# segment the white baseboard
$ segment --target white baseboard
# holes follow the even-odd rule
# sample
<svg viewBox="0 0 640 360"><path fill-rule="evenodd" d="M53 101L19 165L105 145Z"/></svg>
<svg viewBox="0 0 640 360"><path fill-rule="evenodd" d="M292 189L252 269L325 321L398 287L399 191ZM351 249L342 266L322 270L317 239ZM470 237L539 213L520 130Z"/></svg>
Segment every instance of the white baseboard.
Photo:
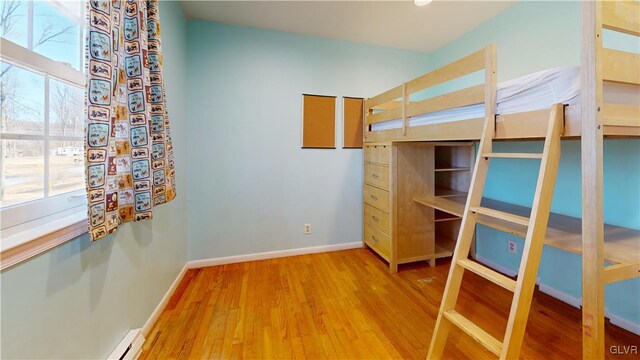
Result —
<svg viewBox="0 0 640 360"><path fill-rule="evenodd" d="M544 293L568 304L576 308L581 309L582 304L582 300L559 290L543 284L539 284L539 290ZM621 317L613 314L607 309L605 309L605 317L609 319L612 324L640 336L640 324L637 324Z"/></svg>
<svg viewBox="0 0 640 360"><path fill-rule="evenodd" d="M169 300L182 280L188 269L187 264L185 264L163 297L160 302L151 314L149 318L144 325L141 330L141 334L144 338L148 338L148 335L164 309Z"/></svg>
<svg viewBox="0 0 640 360"><path fill-rule="evenodd" d="M114 350L107 358L107 360L135 360L139 358L145 339L141 334L141 329L134 329L129 331L118 345Z"/></svg>
<svg viewBox="0 0 640 360"><path fill-rule="evenodd" d="M517 275L517 272L510 269L493 261L481 256L476 253L476 257L475 255L476 260L486 265L499 272L512 277Z"/></svg>
<svg viewBox="0 0 640 360"><path fill-rule="evenodd" d="M266 252L242 255L196 260L189 261L186 266L190 269L227 264L251 261L269 259L292 256L325 252L344 250L358 248L362 248L362 241L345 243L293 249Z"/></svg>
<svg viewBox="0 0 640 360"><path fill-rule="evenodd" d="M582 300L566 293L544 284L539 283L539 290L544 293L548 295L564 302L576 308L580 309L582 304Z"/></svg>
<svg viewBox="0 0 640 360"><path fill-rule="evenodd" d="M611 323L621 328L640 336L640 325L623 318L616 315L611 314L607 308L605 311L605 316L609 319Z"/></svg>

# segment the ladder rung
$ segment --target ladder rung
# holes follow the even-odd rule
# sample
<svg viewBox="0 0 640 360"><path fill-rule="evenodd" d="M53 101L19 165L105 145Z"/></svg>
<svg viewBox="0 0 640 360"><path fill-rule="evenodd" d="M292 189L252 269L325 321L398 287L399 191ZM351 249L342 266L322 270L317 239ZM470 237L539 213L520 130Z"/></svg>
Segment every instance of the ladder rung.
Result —
<svg viewBox="0 0 640 360"><path fill-rule="evenodd" d="M471 271L476 274L504 288L513 292L515 292L516 282L508 277L497 272L482 265L467 259L459 260L458 259L457 263L464 268Z"/></svg>
<svg viewBox="0 0 640 360"><path fill-rule="evenodd" d="M529 218L492 209L484 207L471 207L470 210L472 212L507 221L517 224L525 226L529 226Z"/></svg>
<svg viewBox="0 0 640 360"><path fill-rule="evenodd" d="M532 159L541 159L543 155L544 154L538 153L484 153L483 152L482 157L489 158L511 158Z"/></svg>
<svg viewBox="0 0 640 360"><path fill-rule="evenodd" d="M482 329L472 322L454 310L448 310L443 313L444 317L446 318L470 336L496 355L500 356L502 347L502 343Z"/></svg>

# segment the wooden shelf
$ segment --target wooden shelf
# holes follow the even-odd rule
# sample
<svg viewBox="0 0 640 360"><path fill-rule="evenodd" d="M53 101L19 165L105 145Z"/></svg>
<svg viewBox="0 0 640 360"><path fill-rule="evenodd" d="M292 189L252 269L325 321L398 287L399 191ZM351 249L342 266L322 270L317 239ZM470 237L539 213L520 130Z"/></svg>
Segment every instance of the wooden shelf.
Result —
<svg viewBox="0 0 640 360"><path fill-rule="evenodd" d="M433 258L442 258L449 257L453 255L453 250L448 250L436 244L435 247L435 256L434 254Z"/></svg>
<svg viewBox="0 0 640 360"><path fill-rule="evenodd" d="M441 222L450 221L461 220L461 217L448 213L438 210L437 209L434 215L434 222Z"/></svg>
<svg viewBox="0 0 640 360"><path fill-rule="evenodd" d="M474 146L474 142L467 142L453 141L451 142L429 142L429 144L434 146L437 147L469 147Z"/></svg>
<svg viewBox="0 0 640 360"><path fill-rule="evenodd" d="M604 255L605 261L615 264L640 263L640 231L632 229L605 224L604 236L605 240L605 248ZM582 253L581 219L552 213L550 216L545 240L545 244L567 251L578 254ZM477 219L478 223L522 237L526 236L526 227L478 214ZM530 216L531 208L511 204L489 199L482 199L482 206L523 216Z"/></svg>
<svg viewBox="0 0 640 360"><path fill-rule="evenodd" d="M442 187L436 187L435 190L435 196L438 197L463 197L466 199L468 193L466 192L461 191Z"/></svg>
<svg viewBox="0 0 640 360"><path fill-rule="evenodd" d="M447 213L460 217L462 217L466 200L466 195L465 197L459 196L453 197L442 197L420 198L414 198L413 200L418 203L423 205L428 206Z"/></svg>
<svg viewBox="0 0 640 360"><path fill-rule="evenodd" d="M464 171L468 171L471 169L468 167L446 167L442 166L444 167L438 167L433 171L438 172L447 172Z"/></svg>

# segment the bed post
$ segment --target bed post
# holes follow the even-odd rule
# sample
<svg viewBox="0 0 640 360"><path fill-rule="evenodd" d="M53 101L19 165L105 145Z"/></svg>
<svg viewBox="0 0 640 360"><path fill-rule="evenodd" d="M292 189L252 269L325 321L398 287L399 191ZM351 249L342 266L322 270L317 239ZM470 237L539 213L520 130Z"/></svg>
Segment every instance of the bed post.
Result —
<svg viewBox="0 0 640 360"><path fill-rule="evenodd" d="M368 112L368 108L367 104L368 98L364 98L363 100L362 115L363 137L363 145L366 143L366 140L368 133L369 128L367 124L366 119ZM364 145L363 147L363 151L364 149Z"/></svg>
<svg viewBox="0 0 640 360"><path fill-rule="evenodd" d="M408 119L406 115L406 109L408 102L407 92L406 87L406 83L403 83L402 86L402 135L405 136L407 131L408 123Z"/></svg>
<svg viewBox="0 0 640 360"><path fill-rule="evenodd" d="M605 344L604 325L604 258L603 185L603 128L600 123L600 111L602 107L602 73L600 57L602 41L601 35L602 29L602 2L586 1L582 3L582 49L581 90L582 136L581 147L582 173L582 317L583 359L604 359Z"/></svg>

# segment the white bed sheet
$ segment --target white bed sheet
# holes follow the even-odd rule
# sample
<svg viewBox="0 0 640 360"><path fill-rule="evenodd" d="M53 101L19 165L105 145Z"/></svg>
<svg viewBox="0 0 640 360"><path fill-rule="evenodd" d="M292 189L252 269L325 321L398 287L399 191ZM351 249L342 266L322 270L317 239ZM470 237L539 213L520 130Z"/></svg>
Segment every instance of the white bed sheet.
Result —
<svg viewBox="0 0 640 360"><path fill-rule="evenodd" d="M546 109L557 103L572 105L578 104L580 99L580 66L561 67L540 71L498 84L497 89L497 114L506 114ZM418 126L422 125L465 120L484 117L485 104L481 104L428 113L410 118L409 126ZM372 125L372 130L376 131L402 128L402 120L398 119Z"/></svg>

